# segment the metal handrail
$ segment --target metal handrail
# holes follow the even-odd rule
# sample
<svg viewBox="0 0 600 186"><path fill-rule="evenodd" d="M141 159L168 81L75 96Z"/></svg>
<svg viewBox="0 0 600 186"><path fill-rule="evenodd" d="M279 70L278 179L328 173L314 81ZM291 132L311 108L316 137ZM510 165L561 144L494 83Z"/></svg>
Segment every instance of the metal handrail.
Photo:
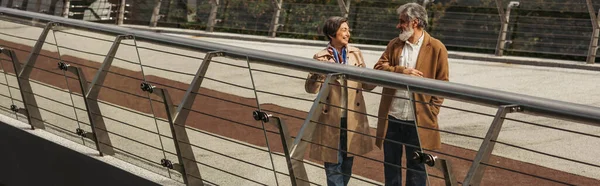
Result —
<svg viewBox="0 0 600 186"><path fill-rule="evenodd" d="M254 62L323 74L338 73L345 74L348 79L399 89L406 89L407 86L411 87L411 91L440 96L477 104L496 107L500 105L519 105L527 114L540 115L552 118L575 121L600 127L600 108L591 106L542 98L461 84L399 75L395 73L381 71L370 69L349 67L326 63L320 63L308 58L299 58L294 56L283 54L266 53L263 51L233 46L172 36L109 25L70 19L42 14L0 7L0 13L25 18L32 19L42 22L54 22L69 26L118 35L134 35L136 39L143 40L198 50L204 52L219 51L229 57L249 59Z"/></svg>

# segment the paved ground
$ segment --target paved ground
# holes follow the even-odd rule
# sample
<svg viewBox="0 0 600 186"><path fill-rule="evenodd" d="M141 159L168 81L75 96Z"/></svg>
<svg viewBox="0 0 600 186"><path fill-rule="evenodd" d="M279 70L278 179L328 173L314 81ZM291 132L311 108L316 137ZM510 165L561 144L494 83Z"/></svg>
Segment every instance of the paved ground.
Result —
<svg viewBox="0 0 600 186"><path fill-rule="evenodd" d="M597 82L600 72L491 63L463 60L451 60L451 81L472 85L589 105L600 106L600 99ZM268 154L253 149L227 143L215 137L196 132L190 132L194 144L198 144L206 150L197 149L197 158L206 164L202 167L207 178L218 177L217 184L240 184L245 180L214 170L219 167L269 185L275 184L271 171L249 165L245 168L227 166L239 162L214 154L218 152L245 159L267 168L271 167ZM594 156L600 152L596 147L600 144L600 139L541 128L514 122L507 122L501 134L499 141L517 145L598 165L600 161ZM149 66L143 67L144 74L157 76L156 81L171 80L188 83L192 77L159 70L153 67L194 74L201 60L141 49L139 51L142 63ZM600 169L534 154L497 144L496 155L593 178L600 179ZM465 113L445 108L440 115L440 125L443 130L482 137L493 118ZM286 78L253 70L257 90L312 100L315 96L303 93L303 79ZM279 52L308 58L321 47L314 47L204 38L192 38L207 41L248 47L271 52ZM252 88L247 69L212 63L207 76L218 80ZM110 46L109 42L98 41L62 33L56 33L59 45L104 55ZM157 131L157 124L145 114L133 114L103 103L102 108L103 114L151 131ZM174 152L172 145L164 136L162 144L156 136L115 122L110 122L109 131L119 131L124 136L133 138L159 148L164 145L169 152ZM512 118L599 135L600 128L537 117L514 114ZM294 109L301 115L310 108L310 102L259 93L258 100L262 105L272 103L283 108ZM155 161L164 157L160 150L132 143L127 139L112 135L113 143ZM245 98L254 98L254 91L206 80L202 87L230 94L213 94L217 96L236 95L239 103ZM243 136L243 131L252 131L246 127L233 130L225 125L204 125L198 128L249 143L251 135ZM225 104L216 102L204 112L247 124L248 118L236 117L252 110L234 112ZM443 133L443 143L451 145L444 149L477 149L481 141ZM106 101L130 108L135 107L149 112L148 100L122 94L118 97L106 97ZM41 30L1 21L2 33L17 35L35 39ZM138 88L140 80L115 76L110 81L113 87L143 95ZM83 63L96 67L103 57L62 48L60 52L65 59L67 54L75 57L71 60L86 59ZM203 53L139 42L139 46L202 58ZM445 105L494 115L495 109L448 100ZM63 103L71 104L68 94L37 85L33 92L42 92ZM122 69L110 69L124 73L128 70L136 73L126 72L141 80L140 65L117 61L112 64ZM251 63L252 68L278 72L301 78L305 77L307 73ZM138 57L134 47L123 45L116 56L137 63ZM77 122L58 118L46 112L47 122L58 123L69 129L77 128ZM73 113L73 109L67 106L59 106L49 101L40 101L45 107L60 113ZM368 113L375 115L379 97L374 94L366 96ZM368 68L372 66L382 51L363 51ZM323 184L323 173L315 167L309 170L311 177ZM63 77L62 84L54 74L54 78L44 78L44 83L66 88ZM75 30L64 31L113 40L114 37ZM3 40L31 46L33 42L2 35ZM218 61L247 67L245 61L217 57ZM285 165L282 157L276 157L276 170L285 172ZM159 131L166 136L171 135L165 122L158 122ZM168 81L169 85L186 89L186 84ZM45 68L54 68L56 62L47 58ZM78 121L86 121L85 112L77 111ZM166 174L164 169L146 165L145 167ZM75 106L84 108L80 98L75 98ZM51 52L57 49L47 44L43 49ZM376 175L358 174L379 181ZM9 105L10 100L2 98L2 105ZM19 97L18 91L12 89L12 97ZM255 106L257 102L253 99L246 104ZM16 86L14 79L9 77L12 86ZM76 114L64 114L74 119ZM201 116L197 116L199 121L207 121ZM4 88L0 94L9 95ZM48 42L54 43L53 39L49 37ZM87 75L94 74L91 68ZM173 89L173 94L182 94ZM260 147L266 144L254 143ZM369 123L375 124L373 117ZM260 127L260 123L250 124ZM358 180L352 183L361 184Z"/></svg>

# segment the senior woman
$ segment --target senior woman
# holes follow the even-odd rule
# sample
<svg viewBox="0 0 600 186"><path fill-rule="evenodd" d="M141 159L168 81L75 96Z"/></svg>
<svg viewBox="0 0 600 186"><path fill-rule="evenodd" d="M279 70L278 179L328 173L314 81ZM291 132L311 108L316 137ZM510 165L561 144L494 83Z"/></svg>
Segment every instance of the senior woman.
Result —
<svg viewBox="0 0 600 186"><path fill-rule="evenodd" d="M371 90L376 87L358 82L351 81L347 81L347 99L348 111L341 109L344 104L343 95L346 91L342 91L341 83L336 80L330 84L331 88L324 104L322 104L322 112L316 113L318 120L312 138L312 143L310 149L310 157L316 160L323 161L326 173L328 185L347 185L351 176L354 155L363 155L373 150L373 139L363 134L369 134L369 128L367 116L362 113L366 113L366 109L362 92L364 90ZM343 17L330 17L326 21L323 27L323 35L329 39L328 46L314 55L313 58L321 62L332 63L339 65L344 65L354 67L364 68L365 64L361 51L357 48L349 45L350 34L350 30L347 19ZM318 93L326 76L322 74L310 73L306 81L305 86L306 92L311 93Z"/></svg>

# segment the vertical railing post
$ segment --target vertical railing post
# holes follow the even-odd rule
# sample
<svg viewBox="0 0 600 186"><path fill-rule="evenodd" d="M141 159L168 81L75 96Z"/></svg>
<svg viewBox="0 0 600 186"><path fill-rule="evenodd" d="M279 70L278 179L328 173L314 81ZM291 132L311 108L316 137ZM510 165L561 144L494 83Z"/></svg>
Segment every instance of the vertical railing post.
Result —
<svg viewBox="0 0 600 186"><path fill-rule="evenodd" d="M79 81L80 89L85 104L90 125L92 132L88 132L78 127L75 132L78 135L94 141L97 149L100 153L100 156L104 154L109 153L106 149L102 149L99 143L96 130L97 129L96 124L93 117L100 113L92 113L90 109L88 100L85 96L88 90L87 80L80 67L75 67L70 65L63 62L58 62L58 68L64 71L70 72L76 75Z"/></svg>
<svg viewBox="0 0 600 186"><path fill-rule="evenodd" d="M592 33L588 50L588 55L586 60L587 64L594 64L598 48L598 41L600 34L600 9L599 11L597 17L595 11L594 13L594 8L591 0L586 0L589 14L590 14L590 18L592 22L593 29Z"/></svg>
<svg viewBox="0 0 600 186"><path fill-rule="evenodd" d="M191 158L184 160L181 148L182 149L189 149L184 152L192 152L191 147L189 141L180 141L180 139L188 139L187 134L185 131L185 127L183 128L184 132L175 132L178 130L183 130L175 127L174 120L177 114L176 112L177 108L173 104L170 95L166 89L159 88L155 88L154 86L144 82L141 85L142 90L155 94L161 97L166 111L167 117L173 138L174 142L174 145L179 163L172 164L170 160L166 159L161 160L161 164L167 168L176 170L180 172L184 181L188 185L194 185L190 184L190 179L199 180L193 183L203 183L200 179L201 177L198 170L198 175L194 175L198 178L190 178L186 170L186 165L185 161L189 161L188 159L195 161L195 157L192 153ZM195 166L189 163L187 168L191 169L195 168L189 168L189 166ZM183 134L184 136L179 136ZM195 169L197 169L197 165Z"/></svg>
<svg viewBox="0 0 600 186"><path fill-rule="evenodd" d="M346 2L343 0L338 0L338 4L341 12L341 15L346 18L348 18L350 10L350 4L351 0L346 0Z"/></svg>
<svg viewBox="0 0 600 186"><path fill-rule="evenodd" d="M70 9L70 0L65 0L64 2L62 15L64 18L68 18Z"/></svg>
<svg viewBox="0 0 600 186"><path fill-rule="evenodd" d="M123 25L124 18L125 16L125 12L126 0L121 0L120 2L118 14L117 25Z"/></svg>
<svg viewBox="0 0 600 186"><path fill-rule="evenodd" d="M103 116L98 103L98 97L102 84L103 84L109 69L115 57L117 51L123 39L133 39L133 35L118 35L115 39L104 60L101 66L96 73L89 87L83 72L79 69L69 70L78 76L82 93L92 131L94 141L101 156L106 155L114 155L115 153L110 138L108 134L108 130L104 121ZM58 67L64 70L68 70L69 68L60 66ZM84 131L78 130L78 134ZM89 137L83 134L79 134L85 137Z"/></svg>
<svg viewBox="0 0 600 186"><path fill-rule="evenodd" d="M480 184L486 167L486 166L481 163L487 163L492 154L495 144L501 130L505 117L507 113L516 112L521 112L522 108L518 106L514 105L503 105L498 108L497 112L493 121L485 137L471 166L463 183L463 185L472 185L476 186Z"/></svg>
<svg viewBox="0 0 600 186"><path fill-rule="evenodd" d="M166 89L158 89L144 81L141 85L142 90L159 95L163 98L163 102L166 109L167 116L173 137L176 151L180 165L175 166L180 167L180 171L183 175L184 182L188 185L203 185L202 179L190 141L185 126L189 113L191 110L197 94L213 57L223 56L223 52L208 52L204 58L202 63L189 86L180 104L176 108L172 103L171 98ZM162 160L165 162L171 162L168 160ZM173 168L174 166L169 167Z"/></svg>
<svg viewBox="0 0 600 186"><path fill-rule="evenodd" d="M154 7L149 27L156 27L159 19L160 19L160 9L162 2L162 0L156 0L156 3Z"/></svg>
<svg viewBox="0 0 600 186"><path fill-rule="evenodd" d="M505 46L508 41L506 41L506 35L508 31L508 26L509 22L510 14L512 7L518 7L520 3L517 1L511 1L507 6L507 10L505 13L502 5L501 0L496 0L496 3L499 15L501 22L501 27L498 38L497 43L495 55L498 56L502 56L505 48Z"/></svg>
<svg viewBox="0 0 600 186"><path fill-rule="evenodd" d="M220 4L219 0L210 0L211 5L211 9L208 20L207 25L206 31L211 32L215 31L214 30L214 27L216 23L216 18L218 10Z"/></svg>
<svg viewBox="0 0 600 186"><path fill-rule="evenodd" d="M31 129L35 129L31 119L30 114L28 114L28 110L26 110L26 108L20 108L16 105L14 104L14 100L11 93L10 90L10 85L8 81L8 79L6 79L7 74L7 70L3 68L3 73L5 76L6 83L9 94L11 94L12 104L11 106L10 104L10 110L14 112L15 112L16 117L18 120L18 116L17 113L27 116L28 121L31 125ZM14 51L0 47L0 53L6 55L11 59L12 63L18 62L18 60ZM25 107L29 105L24 101L23 103ZM41 120L41 118L37 118L37 119L33 121L37 121ZM23 92L21 92L21 96L24 97ZM16 76L17 78L18 80L18 76ZM43 127L43 122L42 125Z"/></svg>
<svg viewBox="0 0 600 186"><path fill-rule="evenodd" d="M283 0L272 0L272 1L274 5L275 11L270 25L269 34L270 37L276 37L277 30L279 26L282 26L279 23L280 14L281 14Z"/></svg>
<svg viewBox="0 0 600 186"><path fill-rule="evenodd" d="M258 110L253 112L253 118L257 121L262 121L268 123L274 120L273 124L278 128L281 142L284 153L284 157L285 157L292 186L298 186L298 181L295 175L296 175L294 168L294 164L292 160L290 152L292 145L292 141L287 126L282 119L278 117L274 117L271 115ZM309 180L304 180L307 181Z"/></svg>
<svg viewBox="0 0 600 186"><path fill-rule="evenodd" d="M16 55L13 51L4 49L2 52L10 57L13 63L15 74L20 90L29 123L31 124L32 129L38 128L41 129L45 128L42 118L41 114L38 107L37 102L33 93L29 79L34 66L45 42L49 31L55 26L59 24L51 22L46 25L31 51L24 65L21 65Z"/></svg>

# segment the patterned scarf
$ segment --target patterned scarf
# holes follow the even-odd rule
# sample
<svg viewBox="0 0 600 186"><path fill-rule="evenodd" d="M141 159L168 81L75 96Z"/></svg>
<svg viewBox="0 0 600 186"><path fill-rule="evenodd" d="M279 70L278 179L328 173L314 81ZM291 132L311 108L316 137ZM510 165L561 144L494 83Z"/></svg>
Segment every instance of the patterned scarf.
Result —
<svg viewBox="0 0 600 186"><path fill-rule="evenodd" d="M346 47L343 47L341 53L336 50L331 44L330 42L327 47L327 51L330 52L328 53L334 56L334 59L336 63L345 64L347 64L347 60L346 55L347 57L347 51Z"/></svg>

